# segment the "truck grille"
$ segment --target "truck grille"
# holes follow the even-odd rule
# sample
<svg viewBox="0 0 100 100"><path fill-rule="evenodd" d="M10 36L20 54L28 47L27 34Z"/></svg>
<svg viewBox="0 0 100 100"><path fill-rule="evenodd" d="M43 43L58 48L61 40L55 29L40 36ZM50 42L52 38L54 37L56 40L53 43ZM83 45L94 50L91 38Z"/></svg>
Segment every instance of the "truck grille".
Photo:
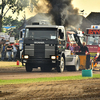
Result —
<svg viewBox="0 0 100 100"><path fill-rule="evenodd" d="M33 45L29 44L31 45L26 45L25 48L25 54L30 56L34 56L34 43Z"/></svg>
<svg viewBox="0 0 100 100"><path fill-rule="evenodd" d="M35 44L34 47L34 58L45 58L45 44Z"/></svg>
<svg viewBox="0 0 100 100"><path fill-rule="evenodd" d="M25 48L25 54L30 56L30 58L50 58L51 55L55 55L55 46L51 46L50 44L28 44L30 45L26 45Z"/></svg>

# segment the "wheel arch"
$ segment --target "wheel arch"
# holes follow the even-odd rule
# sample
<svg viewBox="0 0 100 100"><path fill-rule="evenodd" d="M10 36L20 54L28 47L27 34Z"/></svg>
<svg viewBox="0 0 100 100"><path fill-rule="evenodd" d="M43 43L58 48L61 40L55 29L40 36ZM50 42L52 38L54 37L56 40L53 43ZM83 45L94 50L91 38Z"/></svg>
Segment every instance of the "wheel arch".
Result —
<svg viewBox="0 0 100 100"><path fill-rule="evenodd" d="M65 62L65 54L63 51L61 54L61 57L63 57Z"/></svg>

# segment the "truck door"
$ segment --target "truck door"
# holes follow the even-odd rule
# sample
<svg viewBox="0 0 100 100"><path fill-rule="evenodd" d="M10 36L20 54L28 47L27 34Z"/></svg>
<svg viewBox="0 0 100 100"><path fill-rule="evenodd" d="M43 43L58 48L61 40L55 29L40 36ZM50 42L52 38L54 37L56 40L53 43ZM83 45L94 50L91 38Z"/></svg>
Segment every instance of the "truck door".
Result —
<svg viewBox="0 0 100 100"><path fill-rule="evenodd" d="M58 37L59 45L60 45L62 50L65 49L65 44L64 31L61 29L59 29Z"/></svg>

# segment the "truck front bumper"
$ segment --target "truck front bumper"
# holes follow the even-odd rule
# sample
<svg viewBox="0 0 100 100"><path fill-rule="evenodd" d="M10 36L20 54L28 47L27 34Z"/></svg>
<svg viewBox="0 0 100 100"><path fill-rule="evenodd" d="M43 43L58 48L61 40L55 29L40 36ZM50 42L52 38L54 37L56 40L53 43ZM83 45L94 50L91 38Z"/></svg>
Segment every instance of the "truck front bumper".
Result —
<svg viewBox="0 0 100 100"><path fill-rule="evenodd" d="M48 64L53 65L57 65L57 60L47 59L22 59L22 63L23 65L27 63L30 63L38 66L45 65L50 65Z"/></svg>

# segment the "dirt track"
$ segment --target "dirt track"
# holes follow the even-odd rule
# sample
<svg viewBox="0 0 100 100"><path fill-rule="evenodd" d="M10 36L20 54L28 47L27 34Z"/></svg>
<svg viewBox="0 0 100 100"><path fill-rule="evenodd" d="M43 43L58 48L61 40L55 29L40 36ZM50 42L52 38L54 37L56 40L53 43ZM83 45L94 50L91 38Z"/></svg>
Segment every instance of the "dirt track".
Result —
<svg viewBox="0 0 100 100"><path fill-rule="evenodd" d="M54 82L36 83L26 84L12 85L8 85L0 86L0 100L100 100L100 79L91 79L87 80L83 80L62 81Z"/></svg>
<svg viewBox="0 0 100 100"><path fill-rule="evenodd" d="M14 85L16 84L5 85L1 85L0 88L0 100L100 100L100 79L90 79L86 80L71 80L50 82L46 82L25 84L20 84ZM63 76L81 75L81 71L77 72L69 72L65 71L64 73L59 73L55 71L49 72L50 73L46 72L44 73L39 70L33 69L32 73L27 73L24 68L19 67L21 68L15 67L17 68L5 67L0 67L0 79L8 79L31 78L46 77ZM100 71L93 71L94 74L100 74Z"/></svg>

